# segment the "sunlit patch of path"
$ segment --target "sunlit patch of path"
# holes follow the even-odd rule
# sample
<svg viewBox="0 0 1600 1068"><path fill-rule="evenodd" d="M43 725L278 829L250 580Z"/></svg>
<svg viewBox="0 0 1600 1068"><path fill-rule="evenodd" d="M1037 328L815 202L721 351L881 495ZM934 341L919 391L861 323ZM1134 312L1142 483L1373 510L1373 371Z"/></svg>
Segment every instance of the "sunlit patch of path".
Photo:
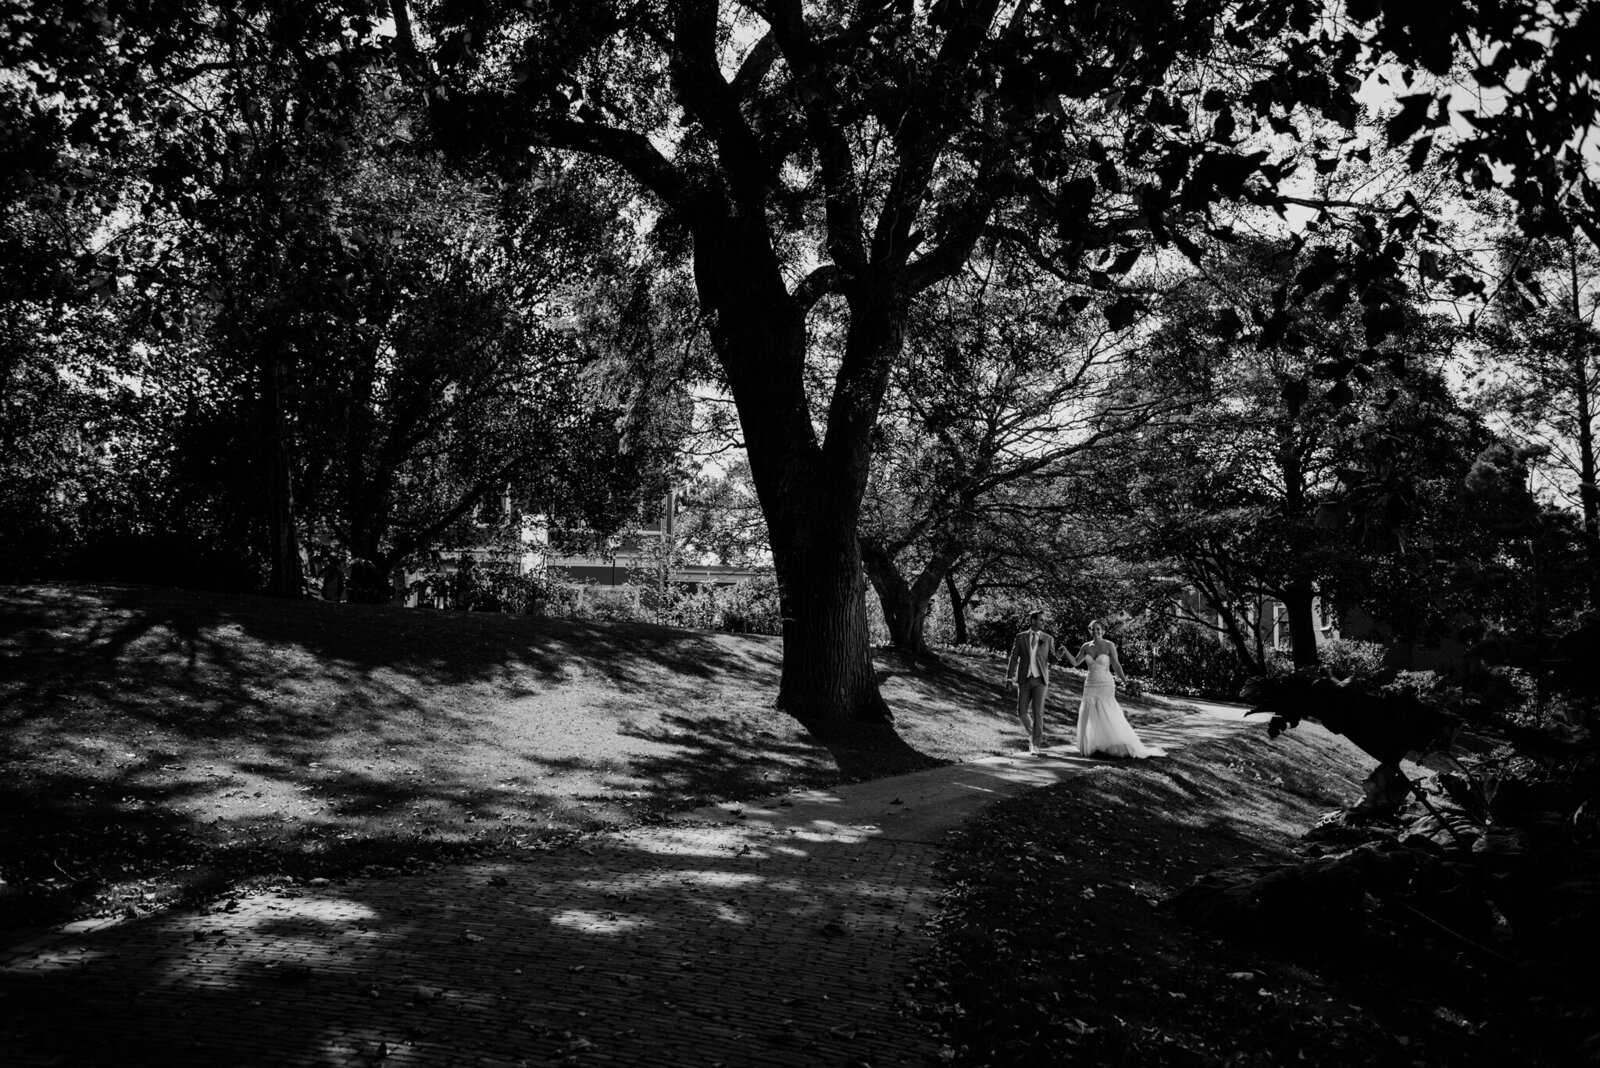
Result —
<svg viewBox="0 0 1600 1068"><path fill-rule="evenodd" d="M932 867L945 835L989 802L1099 766L1060 747L1037 757L995 757L900 777L691 812L665 825L597 836L569 849L403 877L360 879L245 898L205 914L172 913L117 923L82 924L0 953L0 1062L9 1065L541 1065L923 1065L938 1057L938 1037L909 1011L904 984L929 946L925 928L939 890ZM1173 749L1239 726L1207 713L1146 731L1146 741Z"/></svg>

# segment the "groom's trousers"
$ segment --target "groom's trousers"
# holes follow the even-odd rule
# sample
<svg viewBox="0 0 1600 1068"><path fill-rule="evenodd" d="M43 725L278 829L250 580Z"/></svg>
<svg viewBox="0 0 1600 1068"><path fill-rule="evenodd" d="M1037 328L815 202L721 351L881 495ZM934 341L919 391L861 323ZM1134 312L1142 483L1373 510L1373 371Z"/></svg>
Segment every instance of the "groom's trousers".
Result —
<svg viewBox="0 0 1600 1068"><path fill-rule="evenodd" d="M1048 687L1047 681L1039 676L1029 676L1018 680L1018 714L1024 728L1034 745L1043 745L1043 720L1044 708Z"/></svg>

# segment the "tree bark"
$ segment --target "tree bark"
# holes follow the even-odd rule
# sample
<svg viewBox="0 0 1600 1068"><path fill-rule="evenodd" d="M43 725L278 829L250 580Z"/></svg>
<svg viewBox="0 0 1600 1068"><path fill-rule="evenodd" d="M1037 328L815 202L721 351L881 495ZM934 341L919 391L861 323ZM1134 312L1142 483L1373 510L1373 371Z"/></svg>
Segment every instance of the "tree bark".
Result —
<svg viewBox="0 0 1600 1068"><path fill-rule="evenodd" d="M871 657L865 601L866 584L860 561L860 549L853 531L818 522L784 530L774 527L772 542L783 614L784 659L776 706L808 725L837 726L849 722L888 722L893 719L879 691Z"/></svg>
<svg viewBox="0 0 1600 1068"><path fill-rule="evenodd" d="M1589 334L1585 327L1581 302L1581 280L1575 240L1569 240L1571 343L1570 360L1574 397L1580 479L1579 492L1582 514L1583 539L1589 561L1588 592L1591 609L1600 609L1600 485L1596 485L1597 466L1593 428L1594 412L1589 376Z"/></svg>
<svg viewBox="0 0 1600 1068"><path fill-rule="evenodd" d="M867 574L880 600L893 647L906 655L939 663L939 657L927 646L925 629L934 596L940 585L950 574L950 566L960 553L959 547L948 543L935 553L914 580L907 582L902 575L892 553L876 539L866 538L862 540L863 558Z"/></svg>
<svg viewBox="0 0 1600 1068"><path fill-rule="evenodd" d="M965 603L959 592L952 569L945 574L945 583L951 607L954 642L959 646L965 646L969 644L967 624L965 614Z"/></svg>
<svg viewBox="0 0 1600 1068"><path fill-rule="evenodd" d="M1293 662L1296 668L1316 666L1319 662L1316 624L1314 607L1315 591L1309 581L1299 580L1292 583L1284 592L1283 599L1289 620Z"/></svg>
<svg viewBox="0 0 1600 1068"><path fill-rule="evenodd" d="M394 593L390 575L394 557L382 548L390 526L390 496L385 480L394 473L373 453L376 435L374 409L378 353L375 348L361 352L361 361L351 383L345 420L345 482L343 492L346 544L352 558L348 586L349 600L359 603L390 603ZM406 6L398 0L395 5L398 14Z"/></svg>
<svg viewBox="0 0 1600 1068"><path fill-rule="evenodd" d="M879 599L890 636L891 644L897 650L914 656L920 654L923 648L921 624L926 615L925 609L919 614L916 609L910 584L905 581L888 550L875 538L862 538L861 547L866 574Z"/></svg>
<svg viewBox="0 0 1600 1068"><path fill-rule="evenodd" d="M884 385L869 375L853 380L842 370L829 415L827 442L818 442L805 386L806 308L789 296L772 250L758 226L726 218L703 224L697 233L696 272L702 306L716 311L710 334L739 412L752 478L768 526L783 615L784 658L776 706L814 729L854 723L889 723L893 718L880 693L871 657L865 602L866 583L857 531L870 458L870 436ZM904 316L890 307L875 326L896 343ZM860 315L853 307L850 345L883 344L884 339L859 334Z"/></svg>
<svg viewBox="0 0 1600 1068"><path fill-rule="evenodd" d="M1285 489L1284 511L1292 531L1315 537L1317 528L1309 518L1311 511L1307 489L1307 479L1296 415L1286 413L1279 427L1279 462ZM1315 667L1319 662L1314 604L1316 588L1312 579L1297 561L1296 574L1291 574L1281 596L1289 618L1292 662L1296 668ZM1302 554L1311 547L1302 542L1297 548Z"/></svg>
<svg viewBox="0 0 1600 1068"><path fill-rule="evenodd" d="M273 596L296 598L303 596L303 574L293 492L293 450L288 422L286 397L288 369L285 359L275 351L261 353L262 382L259 402L263 436L263 474L269 561L267 593Z"/></svg>

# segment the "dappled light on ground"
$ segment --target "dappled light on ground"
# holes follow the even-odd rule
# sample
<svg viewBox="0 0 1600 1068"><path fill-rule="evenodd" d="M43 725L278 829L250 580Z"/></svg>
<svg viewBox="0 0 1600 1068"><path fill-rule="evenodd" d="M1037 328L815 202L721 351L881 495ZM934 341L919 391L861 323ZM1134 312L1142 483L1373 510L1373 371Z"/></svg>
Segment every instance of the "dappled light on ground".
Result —
<svg viewBox="0 0 1600 1068"><path fill-rule="evenodd" d="M241 881L348 874L373 866L409 869L651 819L708 799L745 797L920 767L1001 744L1009 727L999 709L956 707L975 683L961 674L895 682L902 728L936 749L929 755L891 733L869 745L818 739L772 707L781 650L776 639L666 629L115 587L0 589L0 755L21 773L0 783L0 910L11 924L41 922L89 909L104 913L208 893Z"/></svg>
<svg viewBox="0 0 1600 1068"><path fill-rule="evenodd" d="M31 1050L85 1064L153 1057L166 1064L251 1063L253 1043L270 1033L275 1061L318 1064L330 1051L344 1058L382 1056L392 1064L510 1063L590 1052L623 1064L828 1063L923 1064L937 1049L897 996L897 984L923 945L919 925L930 914L932 846L816 832L820 822L808 817L791 829L730 818L618 833L512 863L469 865L422 877L361 880L234 899L202 915L172 913L91 930L0 969L0 990L9 1004L45 1007L72 987L73 1017L41 1011L26 1028ZM767 849L803 835L811 840L804 850Z"/></svg>
<svg viewBox="0 0 1600 1068"><path fill-rule="evenodd" d="M895 729L832 737L772 710L782 648L776 639L668 629L130 588L0 588L0 755L19 772L0 781L0 924L24 925L89 913L110 914L293 876L305 879L383 869L417 870L456 859L530 848L594 830L645 822L714 798L744 798L868 778L1021 747L1001 659L970 656L937 673L885 671L884 691L898 717ZM1075 677L1066 672L1046 711L1051 738L1069 741L1076 702Z"/></svg>

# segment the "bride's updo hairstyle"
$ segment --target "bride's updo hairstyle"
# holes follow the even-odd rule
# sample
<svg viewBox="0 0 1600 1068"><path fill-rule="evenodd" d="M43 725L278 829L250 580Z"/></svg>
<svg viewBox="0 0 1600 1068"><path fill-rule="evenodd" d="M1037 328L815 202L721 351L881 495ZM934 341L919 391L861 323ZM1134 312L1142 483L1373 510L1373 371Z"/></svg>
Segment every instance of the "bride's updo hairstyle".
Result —
<svg viewBox="0 0 1600 1068"><path fill-rule="evenodd" d="M1097 631L1103 635L1105 628L1104 624L1097 619L1092 621L1088 624L1087 631L1092 636L1096 636Z"/></svg>

